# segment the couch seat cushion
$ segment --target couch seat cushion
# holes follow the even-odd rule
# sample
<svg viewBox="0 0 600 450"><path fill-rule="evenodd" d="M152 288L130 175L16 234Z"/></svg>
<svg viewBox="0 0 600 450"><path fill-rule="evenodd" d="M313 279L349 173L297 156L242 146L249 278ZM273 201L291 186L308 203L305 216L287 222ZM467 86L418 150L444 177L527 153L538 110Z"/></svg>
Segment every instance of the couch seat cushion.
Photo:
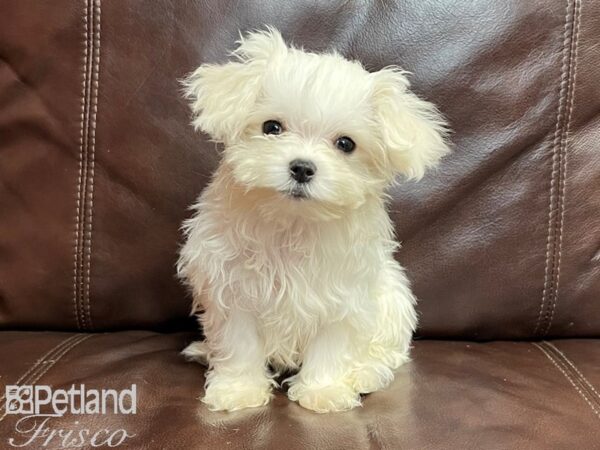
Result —
<svg viewBox="0 0 600 450"><path fill-rule="evenodd" d="M73 385L85 384L86 389L122 389L137 384L137 413L133 415L68 415L49 418L48 428L60 430L124 430L134 436L126 440L127 448L216 448L330 449L395 448L435 449L450 448L599 448L600 439L600 340L573 340L536 343L520 342L473 343L453 341L415 341L412 362L401 369L391 388L365 397L363 407L346 413L319 415L303 409L280 393L268 407L229 413L211 413L196 399L202 394L204 368L198 364L185 362L178 352L195 337L189 333L163 334L139 331L92 334L5 331L0 333L0 382L3 394L5 384L38 384L68 389ZM8 447L8 440L23 444L32 434L19 434L15 429L19 415L5 414L5 397L0 398L0 447ZM62 442L57 436L45 448L60 448ZM23 448L40 448L44 440L40 439Z"/></svg>

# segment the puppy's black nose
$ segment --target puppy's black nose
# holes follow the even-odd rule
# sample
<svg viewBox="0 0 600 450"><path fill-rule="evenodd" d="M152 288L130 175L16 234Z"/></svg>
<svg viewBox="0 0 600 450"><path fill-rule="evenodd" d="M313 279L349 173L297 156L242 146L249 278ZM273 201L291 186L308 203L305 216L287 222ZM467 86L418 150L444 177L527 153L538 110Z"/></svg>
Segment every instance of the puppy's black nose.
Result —
<svg viewBox="0 0 600 450"><path fill-rule="evenodd" d="M316 172L316 167L314 163L310 161L299 159L295 159L290 164L290 174L293 179L299 183L306 183L310 181L314 176Z"/></svg>

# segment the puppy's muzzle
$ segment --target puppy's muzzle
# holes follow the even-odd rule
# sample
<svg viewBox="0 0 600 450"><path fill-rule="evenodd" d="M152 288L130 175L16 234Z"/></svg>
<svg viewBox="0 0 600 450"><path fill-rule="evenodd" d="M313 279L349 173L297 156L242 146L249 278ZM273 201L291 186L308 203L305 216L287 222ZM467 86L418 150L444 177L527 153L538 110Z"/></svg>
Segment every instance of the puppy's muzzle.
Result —
<svg viewBox="0 0 600 450"><path fill-rule="evenodd" d="M315 164L311 161L299 159L294 159L290 164L290 176L298 183L302 184L310 182L314 178L317 169Z"/></svg>

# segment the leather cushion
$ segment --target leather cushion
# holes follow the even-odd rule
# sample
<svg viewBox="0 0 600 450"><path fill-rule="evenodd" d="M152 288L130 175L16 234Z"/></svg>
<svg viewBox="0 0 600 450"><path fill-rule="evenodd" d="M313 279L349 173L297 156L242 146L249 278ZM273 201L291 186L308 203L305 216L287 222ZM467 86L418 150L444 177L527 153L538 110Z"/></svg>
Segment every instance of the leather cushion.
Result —
<svg viewBox="0 0 600 450"><path fill-rule="evenodd" d="M210 413L197 399L202 393L204 367L194 363L186 363L178 353L194 336L188 333L164 334L134 331L95 335L80 335L46 332L0 332L0 384L13 383L20 378L23 385L35 378L38 384L49 384L57 388L83 383L88 388L127 388L135 382L138 392L138 414L131 416L66 416L52 420L56 428L69 428L78 419L82 427L124 429L137 435L129 442L133 449L151 443L153 448L285 448L289 449L386 448L593 448L600 440L600 371L600 343L596 340L572 340L538 344L513 342L474 343L443 341L415 341L413 361L401 368L391 388L364 397L364 407L346 413L319 415L303 409L280 393L268 407L229 413ZM0 437L14 436L15 416L10 415L0 421ZM57 352L41 357L59 345ZM36 367L45 368L42 377Z"/></svg>
<svg viewBox="0 0 600 450"><path fill-rule="evenodd" d="M33 0L4 3L0 25L0 327L81 330L175 326L188 315L189 299L173 274L182 221L189 213L186 209L208 181L218 159L218 148L189 127L189 112L176 81L203 62L224 61L239 32L269 24L279 27L287 39L310 50L336 49L373 70L395 63L412 72L413 90L438 104L452 125L455 153L420 183L406 183L394 190L391 208L398 237L404 244L397 257L406 267L419 299L421 336L481 339L556 336L600 336L600 257L598 253L600 229L600 160L597 149L600 96L597 87L599 57L600 3L568 0L445 2L397 1L263 2L73 1L57 0L50 6Z"/></svg>

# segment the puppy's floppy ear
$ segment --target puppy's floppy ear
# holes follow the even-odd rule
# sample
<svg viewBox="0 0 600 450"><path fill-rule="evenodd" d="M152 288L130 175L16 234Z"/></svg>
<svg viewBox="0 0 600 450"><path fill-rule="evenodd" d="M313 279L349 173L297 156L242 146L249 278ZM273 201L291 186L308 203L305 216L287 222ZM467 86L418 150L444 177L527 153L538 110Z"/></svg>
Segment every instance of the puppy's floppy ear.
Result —
<svg viewBox="0 0 600 450"><path fill-rule="evenodd" d="M207 133L214 139L221 142L229 142L236 139L242 132L249 114L259 95L262 87L262 81L267 65L287 53L287 48L279 32L271 27L266 30L249 33L238 41L238 47L231 53L236 60L221 65L205 64L201 66L182 81L185 97L189 99L193 115L192 123L194 127Z"/></svg>
<svg viewBox="0 0 600 450"><path fill-rule="evenodd" d="M435 166L441 157L450 152L446 139L448 132L446 121L433 104L419 98L408 89L410 84L403 71L394 67L383 69L372 74L375 81L374 94L374 104L388 158L393 170L403 174L410 179L420 179L428 168Z"/></svg>

